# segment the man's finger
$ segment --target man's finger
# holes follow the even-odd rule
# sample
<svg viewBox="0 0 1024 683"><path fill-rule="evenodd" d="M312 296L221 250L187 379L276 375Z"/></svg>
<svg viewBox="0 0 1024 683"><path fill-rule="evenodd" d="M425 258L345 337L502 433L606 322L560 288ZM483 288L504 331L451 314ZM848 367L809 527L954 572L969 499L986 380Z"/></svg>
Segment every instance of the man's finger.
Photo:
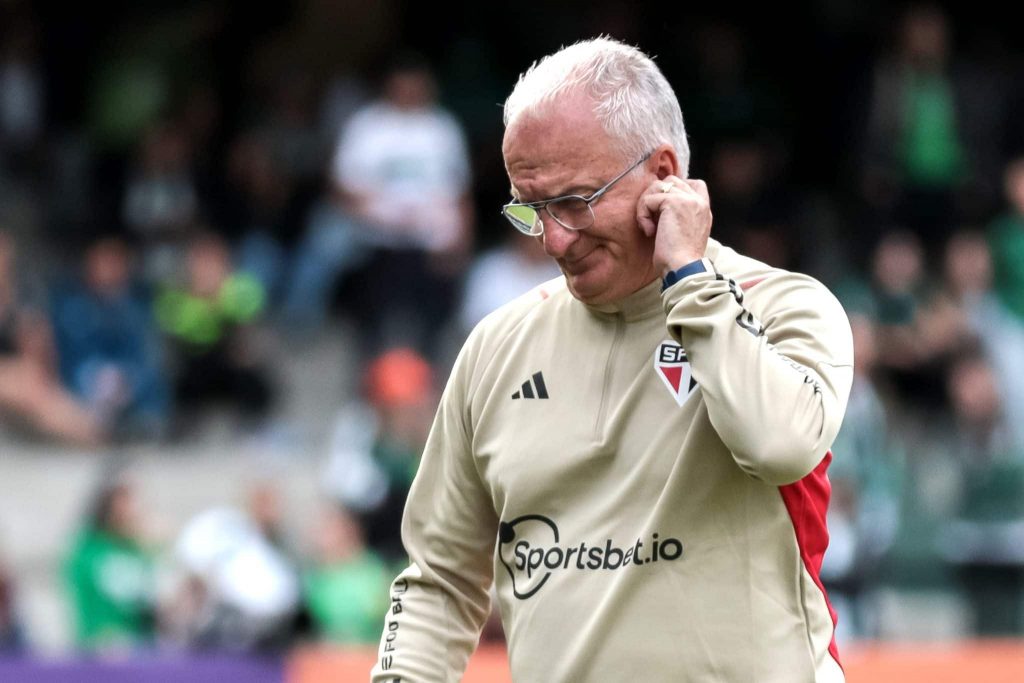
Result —
<svg viewBox="0 0 1024 683"><path fill-rule="evenodd" d="M671 176L664 179L652 181L644 194L664 194L679 186L671 180Z"/></svg>
<svg viewBox="0 0 1024 683"><path fill-rule="evenodd" d="M657 229L657 221L654 215L660 215L662 206L668 197L668 193L659 190L647 193L641 196L637 206L637 220L640 227L646 236L653 236ZM659 185L664 181L658 181Z"/></svg>
<svg viewBox="0 0 1024 683"><path fill-rule="evenodd" d="M686 185L702 197L710 204L710 198L706 183L700 179L688 179L684 181Z"/></svg>

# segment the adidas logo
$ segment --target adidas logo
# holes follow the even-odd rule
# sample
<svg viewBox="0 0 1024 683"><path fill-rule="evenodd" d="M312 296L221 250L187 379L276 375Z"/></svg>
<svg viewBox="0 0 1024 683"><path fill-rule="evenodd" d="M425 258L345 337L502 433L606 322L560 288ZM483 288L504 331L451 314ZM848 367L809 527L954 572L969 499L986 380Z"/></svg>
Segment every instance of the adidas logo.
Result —
<svg viewBox="0 0 1024 683"><path fill-rule="evenodd" d="M532 375L532 381L528 380L522 384L521 390L514 393L511 398L515 400L520 398L527 399L549 399L542 372L537 372ZM534 389L535 385L536 391Z"/></svg>

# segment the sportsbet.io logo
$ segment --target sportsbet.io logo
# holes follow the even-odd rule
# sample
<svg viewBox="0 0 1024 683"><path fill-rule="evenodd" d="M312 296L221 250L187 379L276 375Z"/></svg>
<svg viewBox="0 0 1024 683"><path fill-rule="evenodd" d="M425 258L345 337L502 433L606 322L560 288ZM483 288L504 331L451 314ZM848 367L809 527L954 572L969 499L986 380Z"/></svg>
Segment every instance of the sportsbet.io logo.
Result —
<svg viewBox="0 0 1024 683"><path fill-rule="evenodd" d="M682 542L675 538L661 538L658 533L653 533L645 540L638 537L632 545L620 547L610 538L593 545L586 542L570 545L563 544L558 528L554 521L544 515L528 514L499 524L499 559L511 578L515 597L525 600L536 594L556 571L601 571L632 570L651 563L677 560L683 553Z"/></svg>

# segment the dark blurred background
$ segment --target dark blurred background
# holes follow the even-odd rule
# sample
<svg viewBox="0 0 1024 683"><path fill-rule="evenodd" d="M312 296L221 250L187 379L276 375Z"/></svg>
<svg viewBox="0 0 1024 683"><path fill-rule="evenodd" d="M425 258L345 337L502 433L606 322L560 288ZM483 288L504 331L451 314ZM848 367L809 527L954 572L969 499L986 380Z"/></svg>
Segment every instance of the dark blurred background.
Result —
<svg viewBox="0 0 1024 683"><path fill-rule="evenodd" d="M691 175L707 180L715 214L714 237L770 264L813 274L840 296L853 322L858 366L846 420L833 451L832 543L822 573L840 615L840 641L1009 637L1024 635L1024 53L1012 7L963 2L901 5L837 0L786 7L728 2L697 10L659 2L416 3L392 1L41 3L0 2L0 653L199 651L281 653L299 643L375 644L390 580L405 560L397 533L402 507L448 369L467 331L492 309L558 273L533 241L516 234L498 213L510 194L500 152L502 102L529 63L576 40L605 34L639 46L654 57L679 95L693 150ZM502 639L495 621L484 638Z"/></svg>

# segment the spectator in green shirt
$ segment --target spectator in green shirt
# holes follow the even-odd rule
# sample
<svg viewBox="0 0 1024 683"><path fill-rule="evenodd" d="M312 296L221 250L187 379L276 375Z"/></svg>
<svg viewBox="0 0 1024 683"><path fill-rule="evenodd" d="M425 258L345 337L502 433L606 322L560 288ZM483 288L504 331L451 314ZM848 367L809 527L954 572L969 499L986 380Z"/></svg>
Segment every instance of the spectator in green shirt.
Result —
<svg viewBox="0 0 1024 683"><path fill-rule="evenodd" d="M372 644L379 640L383 625L383 617L389 603L388 591L392 570L370 550L364 546L362 530L354 519L340 507L330 507L324 513L315 538L316 565L304 576L304 597L317 632L323 639L342 644Z"/></svg>
<svg viewBox="0 0 1024 683"><path fill-rule="evenodd" d="M145 645L151 641L154 634L154 578L152 558L139 539L137 502L134 490L128 483L118 481L100 495L94 514L78 535L65 565L65 576L76 618L77 628L77 645L83 649L98 651L130 649Z"/></svg>
<svg viewBox="0 0 1024 683"><path fill-rule="evenodd" d="M234 267L227 244L215 234L198 235L189 246L183 282L178 286L168 286L158 294L155 303L155 317L169 340L176 367L174 394L179 417L192 418L200 408L216 402L236 407L249 424L260 425L271 409L273 393L269 376L269 361L258 350L253 328L264 310L265 294L257 279Z"/></svg>
<svg viewBox="0 0 1024 683"><path fill-rule="evenodd" d="M963 357L950 371L947 379L953 403L956 431L947 442L960 468L959 510L955 520L948 524L942 544L945 557L956 567L969 604L974 612L974 635L984 637L1019 636L1024 630L1024 451L1008 427L998 393L995 373L979 353Z"/></svg>

